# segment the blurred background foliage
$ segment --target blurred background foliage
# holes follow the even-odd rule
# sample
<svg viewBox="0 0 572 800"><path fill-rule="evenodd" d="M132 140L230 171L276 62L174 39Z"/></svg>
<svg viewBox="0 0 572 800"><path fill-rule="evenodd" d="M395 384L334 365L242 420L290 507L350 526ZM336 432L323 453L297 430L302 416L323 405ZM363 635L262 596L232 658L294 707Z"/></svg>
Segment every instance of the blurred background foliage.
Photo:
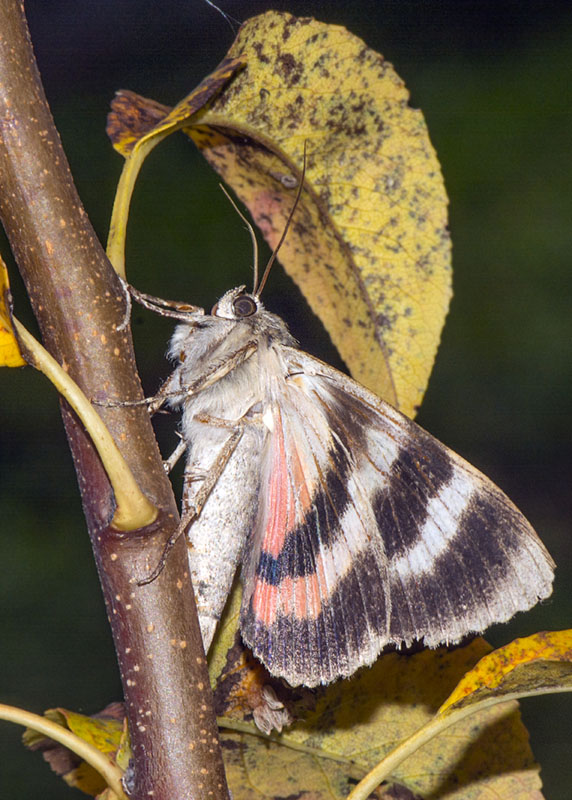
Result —
<svg viewBox="0 0 572 800"><path fill-rule="evenodd" d="M572 7L569 2L414 0L298 1L218 0L223 9L239 21L271 8L346 26L394 64L411 91L413 104L423 110L443 168L451 202L455 295L430 386L418 421L498 482L533 522L558 564L555 594L550 601L486 636L494 645L542 629L572 626L571 456L572 320ZM89 713L122 696L114 655L54 391L40 375L25 369L0 372L0 700L37 711L58 705ZM173 105L221 60L234 36L228 23L202 0L26 0L34 45L48 96L84 204L103 241L122 159L109 146L104 131L108 103L116 89L127 88ZM210 307L226 288L251 280L251 241L206 164L183 137L174 137L155 151L143 171L135 196L129 231L127 257L129 278L142 290ZM523 712L550 800L569 799L572 780L570 695L525 700ZM19 730L3 723L0 727L0 796L63 798L72 794L36 756L22 750ZM289 280L277 269L267 287L265 304L285 317L304 348L335 363L336 357L326 336ZM163 355L171 324L136 307L133 316L137 353L147 394L153 393L169 369ZM17 314L33 328L22 286L11 268ZM158 425L164 453L175 443L174 418L160 418Z"/></svg>

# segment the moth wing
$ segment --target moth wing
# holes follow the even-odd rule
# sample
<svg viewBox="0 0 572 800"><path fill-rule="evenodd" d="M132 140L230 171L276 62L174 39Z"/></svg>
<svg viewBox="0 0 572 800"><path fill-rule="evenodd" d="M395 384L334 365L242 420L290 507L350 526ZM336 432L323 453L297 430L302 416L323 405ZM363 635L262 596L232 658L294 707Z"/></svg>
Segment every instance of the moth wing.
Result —
<svg viewBox="0 0 572 800"><path fill-rule="evenodd" d="M479 632L495 622L502 622L551 594L554 563L528 522L497 486L405 416L338 371L294 348L282 347L281 354L285 369L272 399L272 432L263 459L259 513L243 565L244 593L240 626L246 643L273 674L283 677L292 685L328 683L374 661L386 644L407 645L422 638L428 647L457 642L470 632Z"/></svg>

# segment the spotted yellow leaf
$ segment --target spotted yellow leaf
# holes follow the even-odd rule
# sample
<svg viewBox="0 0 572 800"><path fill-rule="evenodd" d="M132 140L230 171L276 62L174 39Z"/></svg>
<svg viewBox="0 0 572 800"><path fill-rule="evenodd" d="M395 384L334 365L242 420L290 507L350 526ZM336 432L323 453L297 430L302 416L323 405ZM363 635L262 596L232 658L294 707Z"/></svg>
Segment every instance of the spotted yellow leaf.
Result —
<svg viewBox="0 0 572 800"><path fill-rule="evenodd" d="M254 800L285 795L316 800L342 800L374 766L434 719L440 700L458 680L490 647L481 639L476 639L464 647L453 650L422 651L413 655L389 653L351 680L340 682L317 692L299 691L290 707L297 721L279 736L274 733L270 741L262 737L252 725L251 733L241 732L232 720L221 736L228 779L235 800ZM437 797L449 800L488 800L492 797L516 800L541 800L539 776L528 743L528 735L520 720L517 703L511 702L491 708L482 709L456 725L448 735L435 736L393 769L379 797ZM233 673L228 673L229 700L233 701ZM232 712L235 717L237 706L234 702Z"/></svg>
<svg viewBox="0 0 572 800"><path fill-rule="evenodd" d="M447 227L447 200L440 168L421 112L410 107L408 91L390 64L344 28L272 11L245 22L227 57L247 64L186 123L179 113L181 103L160 122L161 106L132 94L122 96L121 116L153 116L157 125L140 139L148 142L175 119L168 131L182 127L247 207L272 248L277 244L293 202L306 155L305 186L293 224L280 253L280 261L299 286L326 327L354 377L407 414L414 416L426 389L451 296L450 242ZM122 256L109 247L110 258L122 275Z"/></svg>
<svg viewBox="0 0 572 800"><path fill-rule="evenodd" d="M572 691L572 629L562 631L542 632L526 637L517 639L509 644L486 655L466 674L440 709L441 714L453 709L495 698L501 701L507 697L522 696L560 691Z"/></svg>
<svg viewBox="0 0 572 800"><path fill-rule="evenodd" d="M0 366L17 367L24 366L26 363L22 357L18 343L14 333L11 320L10 299L10 294L8 276L6 265L0 256Z"/></svg>
<svg viewBox="0 0 572 800"><path fill-rule="evenodd" d="M123 706L119 702L109 706L97 715L88 716L62 708L51 709L45 712L45 717L70 731L108 757L109 761L115 764L123 771L127 768L131 754ZM65 780L68 785L81 789L84 793L99 797L106 789L106 780L91 765L67 748L33 729L27 729L23 737L24 744L31 749L41 751L52 769Z"/></svg>
<svg viewBox="0 0 572 800"><path fill-rule="evenodd" d="M451 295L450 247L446 213L447 201L440 169L421 112L410 107L408 91L390 64L345 28L271 11L246 22L227 55L246 58L247 66L210 104L187 132L213 166L247 206L272 247L277 244L302 170L304 142L307 148L306 189L291 233L279 258L323 322L355 378L411 416L415 413L425 391Z"/></svg>

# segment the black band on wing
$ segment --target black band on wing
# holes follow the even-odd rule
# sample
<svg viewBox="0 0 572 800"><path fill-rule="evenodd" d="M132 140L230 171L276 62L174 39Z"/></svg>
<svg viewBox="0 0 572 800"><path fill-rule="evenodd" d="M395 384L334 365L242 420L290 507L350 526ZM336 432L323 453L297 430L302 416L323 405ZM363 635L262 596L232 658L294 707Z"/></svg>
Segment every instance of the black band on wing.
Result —
<svg viewBox="0 0 572 800"><path fill-rule="evenodd" d="M363 662L363 650L371 653L368 663L373 661L378 652L377 641L388 634L388 613L384 583L380 578L375 556L367 551L352 561L352 568L337 584L329 597L323 599L323 609L316 618L299 619L294 616L279 615L274 623L268 627L257 616L251 600L241 614L241 630L244 641L273 674L285 677L291 685L303 684L310 686L329 682L338 677L352 674ZM374 641L371 647L368 638Z"/></svg>
<svg viewBox="0 0 572 800"><path fill-rule="evenodd" d="M454 469L445 449L430 437L423 437L424 441L416 442L412 441L408 447L401 449L397 458L392 465L387 486L376 491L372 499L372 505L375 517L383 538L384 547L388 559L404 556L420 539L420 532L428 516L429 503L452 478Z"/></svg>
<svg viewBox="0 0 572 800"><path fill-rule="evenodd" d="M267 583L277 585L286 577L294 578L309 575L316 571L315 556L322 548L331 546L341 534L340 521L348 502L347 479L352 467L347 451L339 441L328 453L329 468L325 475L324 481L313 499L311 507L307 511L302 522L293 530L286 534L281 552L276 558L262 549L256 569L256 575Z"/></svg>
<svg viewBox="0 0 572 800"><path fill-rule="evenodd" d="M488 607L487 601L498 603L496 595L513 570L513 563L518 561L521 541L516 514L513 525L503 506L491 503L477 496L471 499L459 520L456 535L449 540L447 548L427 565L427 570L421 575L412 570L406 579L392 571L390 560L391 626L391 638L407 640L418 639L430 632L433 640L455 642L461 638L458 631L478 631L499 620L499 612ZM502 598L507 607L506 619L518 610L509 595ZM512 584L518 589L518 574L511 574Z"/></svg>

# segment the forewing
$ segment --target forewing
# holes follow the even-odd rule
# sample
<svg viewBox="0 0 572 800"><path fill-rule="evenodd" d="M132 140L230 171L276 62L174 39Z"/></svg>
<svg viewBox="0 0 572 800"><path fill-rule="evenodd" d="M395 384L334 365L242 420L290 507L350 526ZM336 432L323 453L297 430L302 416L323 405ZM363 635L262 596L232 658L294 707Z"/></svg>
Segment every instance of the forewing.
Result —
<svg viewBox="0 0 572 800"><path fill-rule="evenodd" d="M380 630L386 638L389 630L388 574L384 552L375 533L376 525L366 488L354 457L360 446L347 430L333 430L328 414L307 390L303 376L282 379L272 401L272 430L264 454L258 519L243 562L244 589L241 628L244 640L272 673L286 678L292 685L325 683L354 672L361 663L373 661L379 651Z"/></svg>
<svg viewBox="0 0 572 800"><path fill-rule="evenodd" d="M554 564L526 519L493 483L411 421L344 375L300 351L282 347L285 371L272 397L273 430L264 454L259 515L244 564L243 638L272 673L286 678L292 684L314 685L352 674L359 666L372 663L384 646L422 640L429 646L457 642L468 633L482 631L492 623L504 621L550 594Z"/></svg>

